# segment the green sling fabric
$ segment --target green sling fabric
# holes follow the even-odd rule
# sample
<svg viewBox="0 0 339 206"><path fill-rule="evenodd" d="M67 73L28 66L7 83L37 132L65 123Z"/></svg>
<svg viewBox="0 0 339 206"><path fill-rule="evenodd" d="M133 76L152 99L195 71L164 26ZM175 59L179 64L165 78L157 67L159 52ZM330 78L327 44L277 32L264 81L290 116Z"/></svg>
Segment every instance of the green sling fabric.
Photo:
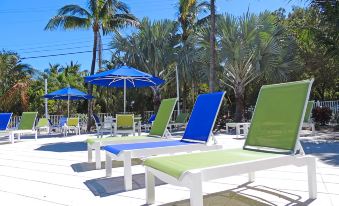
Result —
<svg viewBox="0 0 339 206"><path fill-rule="evenodd" d="M131 129L133 128L134 120L134 115L132 114L117 114L116 116L117 128L120 129Z"/></svg>
<svg viewBox="0 0 339 206"><path fill-rule="evenodd" d="M149 136L129 136L121 138L114 137L110 138L99 138L101 139L93 138L87 139L87 143L92 144L96 142L113 141L119 141L124 140L128 141L131 140L144 139L146 140L152 138L152 136L163 137L164 134L166 130L168 123L169 122L173 112L177 100L176 98L173 98L169 99L163 99L161 103L156 117L153 123Z"/></svg>
<svg viewBox="0 0 339 206"><path fill-rule="evenodd" d="M37 125L38 129L40 127L45 127L49 126L49 123L47 118L40 118Z"/></svg>
<svg viewBox="0 0 339 206"><path fill-rule="evenodd" d="M154 136L158 136L162 137L163 136L165 132L170 119L174 109L177 100L176 98L172 98L170 99L166 99L162 100L161 104L158 111L156 118L153 123L151 128L150 135Z"/></svg>
<svg viewBox="0 0 339 206"><path fill-rule="evenodd" d="M21 130L32 130L34 127L35 121L37 116L37 112L23 112L22 115L18 129Z"/></svg>
<svg viewBox="0 0 339 206"><path fill-rule="evenodd" d="M277 156L281 155L276 154L260 152L238 149L231 149L229 150L219 150L215 151L203 152L189 154L161 157L156 157L145 160L144 165L149 166L153 168L166 173L178 179L186 171L196 169L211 167L221 165L241 162L255 160Z"/></svg>
<svg viewBox="0 0 339 206"><path fill-rule="evenodd" d="M77 118L68 118L67 122L67 126L75 126L75 127L79 125L79 119Z"/></svg>
<svg viewBox="0 0 339 206"><path fill-rule="evenodd" d="M189 115L188 113L180 113L177 117L175 121L175 123L186 123Z"/></svg>
<svg viewBox="0 0 339 206"><path fill-rule="evenodd" d="M307 105L306 112L305 111L304 121L305 123L309 123L310 122L311 114L314 103L314 101L309 101Z"/></svg>
<svg viewBox="0 0 339 206"><path fill-rule="evenodd" d="M294 150L298 135L299 130L301 123L305 105L308 98L308 91L311 81L307 80L302 81L263 86L260 91L254 113L252 118L251 125L247 137L244 148L249 146L287 150L287 152L293 152Z"/></svg>

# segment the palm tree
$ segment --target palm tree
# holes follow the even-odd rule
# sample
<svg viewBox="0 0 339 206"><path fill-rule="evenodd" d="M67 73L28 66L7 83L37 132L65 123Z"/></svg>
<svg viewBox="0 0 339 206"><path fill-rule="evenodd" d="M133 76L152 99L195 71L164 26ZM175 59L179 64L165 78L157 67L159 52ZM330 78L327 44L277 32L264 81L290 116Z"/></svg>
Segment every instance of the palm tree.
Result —
<svg viewBox="0 0 339 206"><path fill-rule="evenodd" d="M99 69L101 66L101 53L102 49L101 38L101 32L103 36L116 31L118 29L130 25L134 26L138 25L138 21L135 16L129 13L129 10L126 4L118 0L89 0L88 5L88 10L78 5L67 5L58 10L57 15L51 18L45 28L45 30L53 30L61 26L64 30L85 29L92 29L94 36L91 70L90 74L93 75L95 71L96 57L96 52L99 51ZM91 120L92 109L91 105L91 101L89 101L88 106L88 119ZM90 83L88 86L88 93L92 95L93 88ZM88 122L88 131L90 126L90 121Z"/></svg>
<svg viewBox="0 0 339 206"><path fill-rule="evenodd" d="M216 33L216 29L215 10L215 0L210 0L211 15L210 16L211 25L210 40L210 62L209 81L209 88L210 92L213 92L215 90L216 70L216 47L215 43L216 39L215 37Z"/></svg>
<svg viewBox="0 0 339 206"><path fill-rule="evenodd" d="M287 75L290 71L295 69L297 65L293 56L294 51L292 50L295 43L284 32L283 28L276 24L276 17L268 13L263 13L258 16L248 13L242 17L237 18L227 14L218 20L218 36L220 48L220 53L221 63L224 68L222 82L227 86L233 89L235 95L236 103L235 121L242 122L244 115L244 101L245 89L248 84L261 77L273 81L286 81Z"/></svg>
<svg viewBox="0 0 339 206"><path fill-rule="evenodd" d="M167 20L156 21L152 22L146 18L144 18L141 23L139 33L134 33L125 37L118 34L115 35L112 42L112 46L123 56L123 62L141 69L156 76L166 79L169 73L173 73L174 69L175 56L174 55L174 46L178 44L180 36L177 34L178 26L176 22ZM153 100L156 109L160 103L160 87L153 87Z"/></svg>
<svg viewBox="0 0 339 206"><path fill-rule="evenodd" d="M180 22L182 30L182 40L184 43L193 32L198 22L198 21L197 17L199 13L204 12L209 8L209 4L207 1L191 0L180 0L179 3L179 14L178 21Z"/></svg>

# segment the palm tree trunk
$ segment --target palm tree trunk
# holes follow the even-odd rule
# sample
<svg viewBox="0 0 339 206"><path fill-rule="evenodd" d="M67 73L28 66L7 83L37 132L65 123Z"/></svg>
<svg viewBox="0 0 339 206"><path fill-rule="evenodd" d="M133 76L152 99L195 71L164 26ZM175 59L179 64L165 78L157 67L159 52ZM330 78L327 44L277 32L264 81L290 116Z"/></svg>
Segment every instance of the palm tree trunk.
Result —
<svg viewBox="0 0 339 206"><path fill-rule="evenodd" d="M211 3L211 23L210 42L210 55L211 55L210 59L210 63L209 80L209 88L210 92L214 92L215 90L215 71L216 59L215 40L215 35L216 31L215 26L215 0L211 0L210 5Z"/></svg>
<svg viewBox="0 0 339 206"><path fill-rule="evenodd" d="M93 75L95 71L96 57L97 48L98 40L98 35L97 31L94 31L94 41L92 55L92 59L91 70L90 74ZM88 112L87 119L88 117L87 127L87 131L90 131L91 123L92 117L91 119L92 113L92 99L88 100ZM88 84L88 94L92 95L93 91L93 86L92 84Z"/></svg>
<svg viewBox="0 0 339 206"><path fill-rule="evenodd" d="M241 85L237 85L235 88L235 99L236 105L235 118L235 122L242 122L244 117L244 87Z"/></svg>

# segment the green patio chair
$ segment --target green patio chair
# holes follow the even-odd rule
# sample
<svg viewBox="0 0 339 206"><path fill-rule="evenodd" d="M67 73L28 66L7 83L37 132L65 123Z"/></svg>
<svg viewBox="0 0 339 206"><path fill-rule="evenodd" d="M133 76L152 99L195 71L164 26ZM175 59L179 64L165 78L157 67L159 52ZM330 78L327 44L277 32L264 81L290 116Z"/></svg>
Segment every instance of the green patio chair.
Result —
<svg viewBox="0 0 339 206"><path fill-rule="evenodd" d="M187 125L187 121L189 117L189 113L181 113L176 117L175 121L171 122L169 125L170 130L171 132L172 128L176 128L179 129L181 127L185 127Z"/></svg>
<svg viewBox="0 0 339 206"><path fill-rule="evenodd" d="M36 124L36 129L39 134L41 131L42 130L46 130L47 132L48 133L49 133L49 129L50 127L49 122L47 118L40 118L37 125Z"/></svg>
<svg viewBox="0 0 339 206"><path fill-rule="evenodd" d="M77 117L75 118L68 118L67 121L66 125L63 128L64 135L67 136L68 132L73 131L74 131L75 135L80 135L80 125L79 118Z"/></svg>
<svg viewBox="0 0 339 206"><path fill-rule="evenodd" d="M177 100L175 97L170 99L164 99L161 103L156 117L153 123L151 130L149 134L144 136L133 136L115 137L97 138L93 138L87 139L88 158L88 162L92 162L92 154L94 149L95 155L96 169L101 169L101 154L100 149L102 146L118 144L126 144L131 143L146 142L159 141L165 138L169 138L172 136L167 129L167 126L169 122L176 104Z"/></svg>
<svg viewBox="0 0 339 206"><path fill-rule="evenodd" d="M113 135L115 136L118 134L131 134L134 136L135 136L136 124L135 126L134 118L134 114L117 114L116 117L116 121L114 125L114 130Z"/></svg>
<svg viewBox="0 0 339 206"><path fill-rule="evenodd" d="M313 106L314 105L314 101L309 101L307 105L306 111L302 127L305 128L310 128L313 136L315 133L315 125L311 118Z"/></svg>
<svg viewBox="0 0 339 206"><path fill-rule="evenodd" d="M249 174L249 182L254 181L254 172L287 165L304 166L306 165L308 169L308 182L309 196L312 200L317 196L315 158L310 156L305 156L301 145L298 139L300 130L303 120L311 87L313 80L303 81L272 85L263 86L260 91L248 135L245 143L242 149L235 149L212 151L189 154L147 158L144 162L146 173L146 201L148 205L154 203L155 197L155 176L164 182L189 188L190 192L190 200L191 206L203 206L203 193L202 182L245 173Z"/></svg>
<svg viewBox="0 0 339 206"><path fill-rule="evenodd" d="M11 133L14 143L15 136L17 136L17 139L20 140L21 136L25 134L34 134L35 136L35 140L37 140L37 131L35 128L35 123L37 116L38 112L23 112L22 115L21 119L18 126L16 130L11 131Z"/></svg>

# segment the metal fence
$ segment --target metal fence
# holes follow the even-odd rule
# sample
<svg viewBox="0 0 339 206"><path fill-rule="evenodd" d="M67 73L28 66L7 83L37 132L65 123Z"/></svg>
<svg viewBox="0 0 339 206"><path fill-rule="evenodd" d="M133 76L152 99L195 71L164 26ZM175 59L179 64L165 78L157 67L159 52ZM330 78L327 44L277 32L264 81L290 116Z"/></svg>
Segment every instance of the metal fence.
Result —
<svg viewBox="0 0 339 206"><path fill-rule="evenodd" d="M327 107L331 109L333 114L335 115L339 113L339 100L335 100L337 101L318 101L314 103L314 106L323 107Z"/></svg>

